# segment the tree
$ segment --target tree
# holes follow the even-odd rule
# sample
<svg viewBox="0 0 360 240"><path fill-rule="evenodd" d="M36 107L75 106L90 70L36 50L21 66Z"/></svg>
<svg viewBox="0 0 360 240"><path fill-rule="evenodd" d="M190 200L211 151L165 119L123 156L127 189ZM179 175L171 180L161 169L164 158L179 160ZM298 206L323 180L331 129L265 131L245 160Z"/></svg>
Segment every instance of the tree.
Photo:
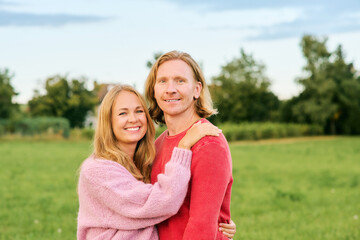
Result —
<svg viewBox="0 0 360 240"><path fill-rule="evenodd" d="M64 117L69 120L71 127L83 127L85 119L89 111L93 111L94 106L99 102L94 92L86 89L85 84L87 80L86 78L68 80L66 76L55 75L57 76L47 78L45 86L46 94L42 95L37 91L35 91L35 96L29 102L30 113L34 116L51 116Z"/></svg>
<svg viewBox="0 0 360 240"><path fill-rule="evenodd" d="M313 36L305 35L302 39L301 43L302 51L307 63L304 67L305 77L297 79L297 82L303 86L303 90L294 102L295 103L292 107L292 113L298 122L315 123L324 126L326 132L334 134L337 133L360 133L359 125L355 123L360 121L360 83L359 78L356 78L356 72L352 63L346 63L344 59L344 55L340 44L334 52L329 52L326 46L327 38L319 39Z"/></svg>
<svg viewBox="0 0 360 240"><path fill-rule="evenodd" d="M307 65L303 68L307 76L306 77L297 79L297 82L305 87L303 91L299 96L300 100L297 104L293 106L293 111L299 122L315 123L324 126L330 115L334 115L338 107L332 100L334 96L336 85L332 79L328 77L327 70L329 66L329 57L331 56L326 47L326 43L327 39L319 40L311 36L304 36L301 43L303 54L307 61Z"/></svg>
<svg viewBox="0 0 360 240"><path fill-rule="evenodd" d="M157 52L155 53L154 54L153 59L148 61L147 60L146 66L150 69L151 69L153 65L159 57L163 55L163 53L161 52Z"/></svg>
<svg viewBox="0 0 360 240"><path fill-rule="evenodd" d="M336 90L335 95L333 100L338 103L338 110L335 114L331 119L330 125L333 129L339 133L346 134L360 134L360 76L357 75L357 72L354 68L353 63L346 63L344 59L344 55L340 44L333 54L334 59L328 71L333 78L336 85Z"/></svg>
<svg viewBox="0 0 360 240"><path fill-rule="evenodd" d="M2 118L6 119L11 118L18 108L18 104L14 103L13 102L13 97L17 95L17 94L11 84L11 80L13 77L12 73L11 75L8 69L1 70L0 68L0 118Z"/></svg>
<svg viewBox="0 0 360 240"><path fill-rule="evenodd" d="M217 76L212 78L212 83L209 87L215 104L219 110L219 114L214 119L215 122L233 122L237 123L243 121L267 121L272 120L272 113L278 109L279 101L276 95L269 91L270 81L265 74L265 67L263 64L256 62L252 56L245 53L242 48L240 58L236 58L222 67L221 73Z"/></svg>

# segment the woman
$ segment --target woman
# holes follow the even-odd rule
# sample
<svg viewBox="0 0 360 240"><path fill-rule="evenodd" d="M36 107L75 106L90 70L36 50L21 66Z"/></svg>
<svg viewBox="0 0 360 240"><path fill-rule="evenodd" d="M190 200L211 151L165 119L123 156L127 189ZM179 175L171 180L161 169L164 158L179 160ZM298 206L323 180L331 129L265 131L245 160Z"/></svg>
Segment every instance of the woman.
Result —
<svg viewBox="0 0 360 240"><path fill-rule="evenodd" d="M171 160L166 166L165 174L158 175L158 182L153 185L150 184L151 165L155 155L154 140L155 130L144 101L141 95L130 86L114 86L107 94L100 107L98 121L94 139L94 152L81 166L78 189L79 199L78 229L77 239L159 239L154 225L174 215L179 209L184 199L187 189L187 185L190 178L191 153L190 148L202 137L206 135L218 136L219 130L214 128L209 124L195 124L174 150Z"/></svg>

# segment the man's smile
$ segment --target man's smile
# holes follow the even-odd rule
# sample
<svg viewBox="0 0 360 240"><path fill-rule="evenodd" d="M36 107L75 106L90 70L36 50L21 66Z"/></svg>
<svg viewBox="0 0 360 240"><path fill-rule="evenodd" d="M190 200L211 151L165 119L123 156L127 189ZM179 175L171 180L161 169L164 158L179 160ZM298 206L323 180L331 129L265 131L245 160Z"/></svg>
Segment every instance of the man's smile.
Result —
<svg viewBox="0 0 360 240"><path fill-rule="evenodd" d="M165 102L175 102L180 101L180 99L166 99Z"/></svg>

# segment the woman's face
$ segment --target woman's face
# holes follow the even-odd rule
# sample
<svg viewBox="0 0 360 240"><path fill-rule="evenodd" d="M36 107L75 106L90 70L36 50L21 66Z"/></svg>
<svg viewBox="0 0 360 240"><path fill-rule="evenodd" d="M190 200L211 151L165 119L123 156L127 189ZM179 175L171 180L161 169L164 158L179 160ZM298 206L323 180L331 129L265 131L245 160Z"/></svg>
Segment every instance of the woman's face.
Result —
<svg viewBox="0 0 360 240"><path fill-rule="evenodd" d="M136 145L144 136L147 130L147 121L144 107L142 105L138 97L134 93L127 91L123 90L117 95L113 104L112 111L112 128L118 144L122 147L126 147L128 145Z"/></svg>

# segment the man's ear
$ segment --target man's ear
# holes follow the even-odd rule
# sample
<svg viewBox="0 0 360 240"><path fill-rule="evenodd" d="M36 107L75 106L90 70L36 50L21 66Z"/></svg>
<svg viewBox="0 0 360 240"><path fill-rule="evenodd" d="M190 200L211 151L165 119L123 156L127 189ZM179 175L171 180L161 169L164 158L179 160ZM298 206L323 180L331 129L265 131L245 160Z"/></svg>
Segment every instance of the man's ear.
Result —
<svg viewBox="0 0 360 240"><path fill-rule="evenodd" d="M200 97L201 89L202 91L202 86L201 82L197 81L196 82L194 93L194 97L193 95L194 100L198 99Z"/></svg>

